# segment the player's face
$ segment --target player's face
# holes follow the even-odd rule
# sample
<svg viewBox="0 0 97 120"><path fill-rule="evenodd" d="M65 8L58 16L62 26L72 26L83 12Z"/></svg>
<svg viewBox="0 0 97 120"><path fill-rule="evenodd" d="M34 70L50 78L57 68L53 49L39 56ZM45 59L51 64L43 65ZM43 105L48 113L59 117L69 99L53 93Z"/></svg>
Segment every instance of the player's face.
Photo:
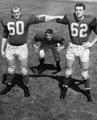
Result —
<svg viewBox="0 0 97 120"><path fill-rule="evenodd" d="M79 19L83 18L84 14L85 14L85 10L84 10L83 6L77 6L75 9L75 13L77 18Z"/></svg>
<svg viewBox="0 0 97 120"><path fill-rule="evenodd" d="M12 14L15 19L19 19L21 15L22 14L20 9L18 8L19 9L14 9L12 10Z"/></svg>
<svg viewBox="0 0 97 120"><path fill-rule="evenodd" d="M52 41L51 40L53 36L53 34L46 33L46 38L48 41Z"/></svg>

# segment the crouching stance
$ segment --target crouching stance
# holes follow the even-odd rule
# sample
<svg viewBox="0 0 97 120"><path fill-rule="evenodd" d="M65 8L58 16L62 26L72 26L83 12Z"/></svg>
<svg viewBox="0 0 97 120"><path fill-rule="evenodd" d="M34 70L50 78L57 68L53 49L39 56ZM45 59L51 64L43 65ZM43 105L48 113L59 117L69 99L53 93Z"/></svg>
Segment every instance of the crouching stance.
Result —
<svg viewBox="0 0 97 120"><path fill-rule="evenodd" d="M61 35L54 33L52 29L47 29L45 32L41 31L37 33L34 37L34 42L35 40L34 48L35 46L36 51L39 51L39 60L41 68L43 67L43 64L45 60L45 55L48 49L51 49L52 52L55 60L56 61L56 65L57 71L60 71L61 70L60 63L60 53L63 48L64 50L64 44L63 46L64 41L63 37ZM40 43L40 44L37 43L41 42Z"/></svg>

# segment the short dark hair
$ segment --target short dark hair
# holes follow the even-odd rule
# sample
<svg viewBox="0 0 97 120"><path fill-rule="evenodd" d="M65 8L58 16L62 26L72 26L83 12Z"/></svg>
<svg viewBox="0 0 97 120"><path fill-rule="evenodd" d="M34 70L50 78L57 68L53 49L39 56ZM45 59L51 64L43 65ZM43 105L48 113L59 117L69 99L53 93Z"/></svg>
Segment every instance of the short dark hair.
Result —
<svg viewBox="0 0 97 120"><path fill-rule="evenodd" d="M85 11L85 4L81 2L79 2L75 4L74 8L75 10L77 6L78 7L82 6Z"/></svg>
<svg viewBox="0 0 97 120"><path fill-rule="evenodd" d="M48 29L45 31L45 35L46 33L53 34L53 30L52 29Z"/></svg>

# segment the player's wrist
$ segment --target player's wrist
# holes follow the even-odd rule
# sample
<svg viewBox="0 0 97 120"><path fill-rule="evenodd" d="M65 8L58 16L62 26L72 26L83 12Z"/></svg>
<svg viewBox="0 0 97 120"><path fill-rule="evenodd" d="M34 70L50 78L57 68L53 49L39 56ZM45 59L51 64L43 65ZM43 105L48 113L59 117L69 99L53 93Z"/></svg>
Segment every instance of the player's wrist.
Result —
<svg viewBox="0 0 97 120"><path fill-rule="evenodd" d="M33 45L35 49L37 46L36 44Z"/></svg>

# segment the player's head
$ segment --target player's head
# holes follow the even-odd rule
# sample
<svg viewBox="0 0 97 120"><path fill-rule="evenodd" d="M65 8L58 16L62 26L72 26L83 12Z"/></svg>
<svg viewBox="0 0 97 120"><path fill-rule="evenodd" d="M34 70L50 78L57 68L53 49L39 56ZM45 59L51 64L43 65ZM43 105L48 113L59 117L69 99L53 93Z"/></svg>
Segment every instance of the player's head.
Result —
<svg viewBox="0 0 97 120"><path fill-rule="evenodd" d="M45 36L48 41L50 41L52 39L53 35L53 30L51 29L47 29L45 32Z"/></svg>
<svg viewBox="0 0 97 120"><path fill-rule="evenodd" d="M83 17L85 13L85 4L78 2L80 3L76 3L76 5L74 7L75 14L78 19L84 18Z"/></svg>
<svg viewBox="0 0 97 120"><path fill-rule="evenodd" d="M11 9L12 16L16 19L19 19L22 13L21 11L21 7L18 5L16 4L12 6Z"/></svg>

